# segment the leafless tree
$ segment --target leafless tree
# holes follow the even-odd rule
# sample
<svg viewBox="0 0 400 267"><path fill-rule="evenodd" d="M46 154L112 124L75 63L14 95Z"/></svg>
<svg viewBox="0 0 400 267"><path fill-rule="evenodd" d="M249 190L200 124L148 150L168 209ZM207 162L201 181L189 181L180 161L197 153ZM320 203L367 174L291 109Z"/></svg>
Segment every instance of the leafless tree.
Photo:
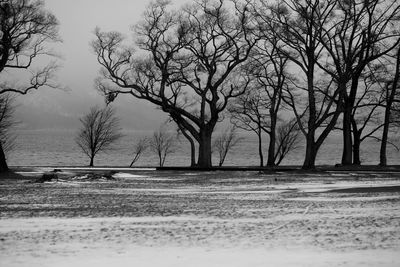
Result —
<svg viewBox="0 0 400 267"><path fill-rule="evenodd" d="M392 66L392 71L388 70L389 76L388 78L384 79L385 106L385 110L383 128L381 140L380 155L380 166L387 166L387 157L386 153L387 149L388 137L390 128L390 124L394 124L396 126L400 128L400 46L399 44L391 61L395 61L391 64Z"/></svg>
<svg viewBox="0 0 400 267"><path fill-rule="evenodd" d="M297 124L297 119L291 119L293 120L286 121L282 123L278 126L276 143L277 149L274 158L274 163L275 161L278 166L286 156L288 154L300 148L300 137L301 133L299 128Z"/></svg>
<svg viewBox="0 0 400 267"><path fill-rule="evenodd" d="M175 144L175 138L172 134L168 133L165 129L161 127L158 131L154 132L153 137L150 139L149 143L150 147L157 155L159 159L159 167L163 167L167 156L172 153L174 152Z"/></svg>
<svg viewBox="0 0 400 267"><path fill-rule="evenodd" d="M228 108L232 124L236 127L242 129L246 131L250 131L254 132L257 136L258 142L258 151L260 162L260 167L264 167L263 142L263 134L266 130L269 131L268 128L269 115L268 110L268 100L264 98L265 96L264 91L257 88L253 88L249 90L244 94L236 98Z"/></svg>
<svg viewBox="0 0 400 267"><path fill-rule="evenodd" d="M229 151L235 146L242 140L242 138L237 136L237 134L236 127L230 127L229 129L225 129L221 134L216 137L213 143L213 147L216 152L218 153L219 157L219 166L222 166Z"/></svg>
<svg viewBox="0 0 400 267"><path fill-rule="evenodd" d="M303 169L310 169L315 168L315 160L320 147L334 127L340 114L340 107L336 104L339 97L338 90L333 88L330 79L323 78L318 70L318 62L321 58L324 48L319 39L322 26L332 15L334 5L330 4L331 1L285 0L271 3L259 0L254 9L259 23L260 32L265 32L264 38L268 39L272 37L279 40L277 47L281 53L289 59L292 71L296 72L296 76L300 76L297 80L293 80L291 90L286 90L285 101L292 109L297 119L297 123L306 140L306 150Z"/></svg>
<svg viewBox="0 0 400 267"><path fill-rule="evenodd" d="M126 48L122 35L115 32L103 32L96 30L96 38L92 45L102 69L101 76L96 83L110 101L121 94L128 94L148 101L159 107L171 117L185 133L198 143L198 167L211 167L211 140L213 131L229 101L245 92L247 80L243 78L238 80L234 72L248 57L257 40L252 33L252 21L247 2L243 4L239 1L199 0L177 11L170 10L167 1L158 1L150 5L145 14L144 21L136 27L137 42L135 48L141 52L135 55L132 47Z"/></svg>
<svg viewBox="0 0 400 267"><path fill-rule="evenodd" d="M375 136L384 125L382 122L382 108L384 105L385 93L379 81L382 72L384 72L384 66L381 64L376 65L370 64L363 72L358 83L357 93L351 115L352 150L353 159L352 164L357 165L361 165L361 143L367 139L375 139L380 141L380 137ZM343 127L337 126L336 128L343 132Z"/></svg>
<svg viewBox="0 0 400 267"><path fill-rule="evenodd" d="M268 39L262 38L258 43L242 69L250 79L249 88L244 94L236 98L228 108L234 125L242 129L252 131L256 133L258 138L258 146L260 161L260 166L264 165L263 161L262 142L262 133L266 133L269 137L267 166L271 167L275 165L276 137L277 124L279 119L279 112L284 110L282 98L283 93L287 85L287 78L288 74L286 70L288 59L285 55L279 52L277 39L269 36ZM265 32L260 35L264 36Z"/></svg>
<svg viewBox="0 0 400 267"><path fill-rule="evenodd" d="M380 107L384 104L384 93L377 82L374 74L368 71L366 76L362 77L362 84L360 83L358 90L359 93L355 100L355 101L351 116L351 121L353 140L353 165L361 165L361 159L360 155L361 151L361 145L363 141L369 138L378 139L375 134L385 125L382 123Z"/></svg>
<svg viewBox="0 0 400 267"><path fill-rule="evenodd" d="M10 92L23 95L31 91L44 86L59 87L54 78L54 73L57 67L55 63L51 62L47 65L39 69L33 67L34 62L38 62L44 56L51 56L50 51L45 48L45 44L49 42L59 41L58 34L58 22L54 15L44 9L44 1L32 0L0 0L0 97L4 108L9 98L6 94ZM8 144L3 137L2 144L0 144L0 171L7 171L8 169L5 159L4 150ZM24 82L22 77L30 77Z"/></svg>
<svg viewBox="0 0 400 267"><path fill-rule="evenodd" d="M8 94L0 95L0 172L6 172L9 170L6 159L6 153L11 150L14 144L15 138L10 131L16 123L13 117L14 115L15 107L13 103L14 99Z"/></svg>
<svg viewBox="0 0 400 267"><path fill-rule="evenodd" d="M147 138L141 138L135 143L134 148L133 154L134 154L133 160L131 161L130 166L130 167L134 166L132 165L137 162L142 154L145 152L149 145L149 142Z"/></svg>
<svg viewBox="0 0 400 267"><path fill-rule="evenodd" d="M334 11L329 19L322 21L320 20L316 22L320 30L318 32L318 41L324 46L326 59L322 61L317 61L318 66L331 76L338 87L340 96L340 104L343 108L343 146L342 165L348 165L353 163L352 150L352 125L356 122L352 116L355 108L359 85L364 71L367 65L385 55L397 46L400 39L396 38L399 34L398 29L400 26L398 22L398 17L400 14L400 3L396 0L383 1L379 0L364 1L358 0L347 1L331 0L317 1L318 5L323 5Z"/></svg>
<svg viewBox="0 0 400 267"><path fill-rule="evenodd" d="M46 43L60 40L58 36L58 22L55 16L49 12L44 7L44 1L34 0L2 0L0 3L0 94L11 92L22 94L26 94L30 91L44 86L59 87L54 78L54 73L57 67L55 63L51 62L42 68L35 69L33 64L46 56L55 56L49 49L45 47ZM12 79L13 76L18 77L18 83ZM29 77L27 81L22 81L21 77Z"/></svg>
<svg viewBox="0 0 400 267"><path fill-rule="evenodd" d="M77 135L75 140L78 145L86 155L90 158L90 162L89 166L94 166L94 158L96 154L102 151L106 151L110 149L112 144L122 137L119 126L119 120L115 116L115 111L110 107L108 106L102 109L97 107L92 107L87 115L80 119L82 126Z"/></svg>

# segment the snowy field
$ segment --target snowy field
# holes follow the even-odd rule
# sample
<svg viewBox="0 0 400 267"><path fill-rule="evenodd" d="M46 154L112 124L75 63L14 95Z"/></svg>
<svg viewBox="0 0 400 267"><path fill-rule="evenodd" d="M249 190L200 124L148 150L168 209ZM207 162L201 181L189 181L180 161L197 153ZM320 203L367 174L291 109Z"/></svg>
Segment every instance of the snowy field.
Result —
<svg viewBox="0 0 400 267"><path fill-rule="evenodd" d="M252 266L400 266L400 173L381 172L364 172L344 173L338 172L305 174L297 173L280 173L260 174L256 172L202 172L156 171L149 169L134 170L121 169L113 176L116 180L89 180L76 169L62 169L58 181L39 184L31 183L26 180L0 180L0 266L97 266L170 266L178 267L201 266ZM40 175L45 169L20 170L20 174L29 178Z"/></svg>

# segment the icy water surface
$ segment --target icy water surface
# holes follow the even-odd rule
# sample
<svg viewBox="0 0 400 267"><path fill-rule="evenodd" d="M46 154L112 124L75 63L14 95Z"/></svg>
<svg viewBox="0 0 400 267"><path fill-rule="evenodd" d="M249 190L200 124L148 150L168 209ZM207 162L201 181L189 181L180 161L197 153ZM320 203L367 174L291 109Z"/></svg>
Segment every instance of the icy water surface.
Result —
<svg viewBox="0 0 400 267"><path fill-rule="evenodd" d="M16 148L9 154L9 164L13 166L81 166L88 164L88 158L81 151L74 141L75 132L67 130L63 131L18 131L16 142ZM95 164L99 166L129 166L133 156L132 153L135 141L144 136L151 136L152 132L125 132L124 138L117 143L114 150L106 153L100 154L95 158ZM243 166L257 166L259 162L257 146L257 142L253 135L245 134L237 147L233 148L227 157L224 165ZM331 137L321 149L318 155L317 164L324 164L333 165L341 160L341 140L339 135L335 137ZM166 158L166 166L188 166L190 162L189 144L182 137L174 152ZM362 146L362 162L365 164L374 164L378 163L379 157L379 143L372 140L367 140ZM304 149L299 149L288 155L287 159L282 163L289 165L302 165ZM155 166L159 163L153 152L147 151L143 156L136 164L139 166ZM388 149L388 164L400 164L400 152L389 146ZM215 165L219 162L216 153L213 159Z"/></svg>

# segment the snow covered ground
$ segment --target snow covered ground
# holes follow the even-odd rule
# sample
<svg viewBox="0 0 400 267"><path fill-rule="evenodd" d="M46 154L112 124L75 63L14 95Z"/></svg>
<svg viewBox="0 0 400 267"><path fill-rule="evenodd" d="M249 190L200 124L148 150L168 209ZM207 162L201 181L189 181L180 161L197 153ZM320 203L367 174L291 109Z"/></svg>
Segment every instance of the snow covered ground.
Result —
<svg viewBox="0 0 400 267"><path fill-rule="evenodd" d="M252 266L400 266L400 173L356 173L294 174L290 173L260 174L256 172L158 172L146 170L122 170L114 175L115 180L86 181L71 178L76 170L62 170L57 181L41 184L29 183L19 180L0 180L0 266L165 266L183 267L190 266ZM30 176L43 170L28 170L25 175Z"/></svg>

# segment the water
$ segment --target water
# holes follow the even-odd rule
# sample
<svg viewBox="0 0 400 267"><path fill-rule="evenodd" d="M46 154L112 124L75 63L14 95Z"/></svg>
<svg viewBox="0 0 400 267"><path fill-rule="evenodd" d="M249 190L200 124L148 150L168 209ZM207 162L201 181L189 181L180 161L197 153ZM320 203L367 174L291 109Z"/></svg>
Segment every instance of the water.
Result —
<svg viewBox="0 0 400 267"><path fill-rule="evenodd" d="M8 162L10 166L84 166L89 164L89 159L80 149L75 143L74 138L76 132L68 130L47 131L43 130L26 130L17 132L16 146L14 150L8 154ZM95 166L129 166L133 156L133 149L135 141L144 136L151 136L152 132L124 132L125 136L114 146L113 150L103 153L98 154L95 159ZM229 152L224 164L226 166L255 166L259 165L257 141L254 135L244 134L241 142ZM329 137L319 152L316 164L320 165L324 164L333 165L340 162L341 156L341 140L339 135L334 135L333 137ZM188 166L190 163L190 149L188 144L184 138L180 139L174 152L167 157L165 166ZM373 140L369 140L362 144L362 151L361 155L363 164L377 164L379 161L379 143ZM282 163L284 165L301 165L304 158L304 149L301 148L291 153L290 153ZM144 153L135 166L158 166L158 159L154 153L148 150ZM400 164L400 152L389 146L388 149L388 164ZM215 166L218 162L218 156L214 154L212 159ZM266 162L266 148L264 157Z"/></svg>

